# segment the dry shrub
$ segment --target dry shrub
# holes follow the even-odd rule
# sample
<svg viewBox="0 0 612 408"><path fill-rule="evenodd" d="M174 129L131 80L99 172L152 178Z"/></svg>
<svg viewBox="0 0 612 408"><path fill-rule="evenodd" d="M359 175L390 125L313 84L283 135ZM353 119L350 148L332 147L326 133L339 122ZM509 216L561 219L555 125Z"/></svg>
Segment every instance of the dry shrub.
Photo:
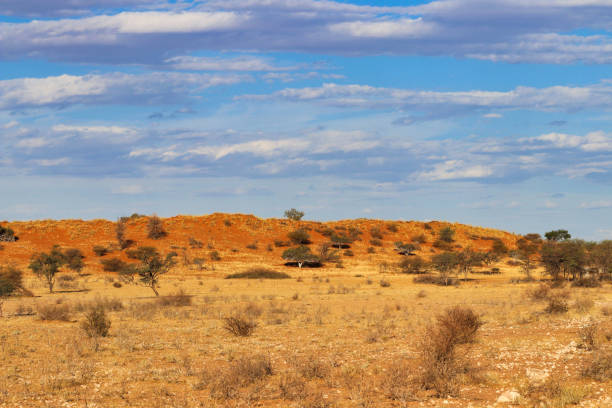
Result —
<svg viewBox="0 0 612 408"><path fill-rule="evenodd" d="M446 278L442 276L438 275L422 274L424 275L416 276L413 280L414 283L433 284L441 286L449 286L451 285L458 286L460 283L458 279L451 277Z"/></svg>
<svg viewBox="0 0 612 408"><path fill-rule="evenodd" d="M612 304L606 304L601 307L601 311L604 316L612 316Z"/></svg>
<svg viewBox="0 0 612 408"><path fill-rule="evenodd" d="M227 331L236 336L247 337L251 335L257 326L256 322L243 316L237 315L224 318L224 327Z"/></svg>
<svg viewBox="0 0 612 408"><path fill-rule="evenodd" d="M592 288L601 287L601 285L600 281L596 278L592 277L587 277L589 278L581 278L573 281L572 284L573 287L579 287Z"/></svg>
<svg viewBox="0 0 612 408"><path fill-rule="evenodd" d="M318 358L314 355L310 355L304 357L298 358L294 358L292 362L297 372L301 374L304 378L309 379L323 379L329 376L331 372L331 368L330 363Z"/></svg>
<svg viewBox="0 0 612 408"><path fill-rule="evenodd" d="M420 342L420 354L423 371L421 381L422 386L427 389L432 389L440 396L456 394L458 387L456 377L467 370L467 363L465 359L466 352L459 352L457 346L473 342L478 329L482 324L480 319L471 309L458 306L446 310L444 314L438 316L436 324L427 328L426 332Z"/></svg>
<svg viewBox="0 0 612 408"><path fill-rule="evenodd" d="M211 395L216 398L223 399L228 399L233 398L237 395L240 388L252 384L274 374L270 358L263 355L255 355L253 356L243 357L236 360L226 369L218 373L212 381L211 390Z"/></svg>
<svg viewBox="0 0 612 408"><path fill-rule="evenodd" d="M569 310L566 296L563 294L557 293L549 296L548 300L548 304L545 311L550 314L560 314L565 313Z"/></svg>
<svg viewBox="0 0 612 408"><path fill-rule="evenodd" d="M581 313L585 313L587 312L593 308L595 303L594 302L590 297L580 297L575 300L574 304L574 308L577 312Z"/></svg>
<svg viewBox="0 0 612 408"><path fill-rule="evenodd" d="M286 400L303 400L306 396L306 383L303 377L298 375L294 373L286 373L281 376L278 387L282 398Z"/></svg>
<svg viewBox="0 0 612 408"><path fill-rule="evenodd" d="M69 304L55 303L57 304L46 304L37 306L37 314L40 320L47 321L70 321L72 311Z"/></svg>
<svg viewBox="0 0 612 408"><path fill-rule="evenodd" d="M171 306L175 307L190 306L192 303L192 296L187 294L180 288L176 293L170 295L162 296L156 299L156 303L160 306Z"/></svg>
<svg viewBox="0 0 612 408"><path fill-rule="evenodd" d="M85 316L85 320L82 322L81 327L84 331L88 337L104 337L108 336L109 331L111 324L110 320L107 316L105 310L102 308L96 308L89 311Z"/></svg>
<svg viewBox="0 0 612 408"><path fill-rule="evenodd" d="M264 267L254 267L242 272L228 275L225 279L287 279L291 277L287 274L282 272L278 272Z"/></svg>
<svg viewBox="0 0 612 408"><path fill-rule="evenodd" d="M598 339L599 327L596 322L591 322L584 326L580 329L579 334L581 341L581 345L588 350L595 350L598 346Z"/></svg>
<svg viewBox="0 0 612 408"><path fill-rule="evenodd" d="M533 300L535 301L539 301L547 299L550 294L551 290L550 286L543 283L540 283L537 287L527 291L528 296Z"/></svg>
<svg viewBox="0 0 612 408"><path fill-rule="evenodd" d="M594 379L600 381L607 381L612 379L612 349L607 349L605 350L601 350L594 352L590 360L583 369L582 374L585 377Z"/></svg>
<svg viewBox="0 0 612 408"><path fill-rule="evenodd" d="M580 387L574 387L564 384L561 379L561 375L552 374L544 384L535 387L531 386L526 392L534 403L535 402L537 406L544 406L554 408L563 408L567 406L573 406L579 403L588 394L587 389ZM537 405L537 401L541 404Z"/></svg>
<svg viewBox="0 0 612 408"><path fill-rule="evenodd" d="M113 298L101 297L97 296L97 297L90 301L79 302L74 304L75 311L79 312L83 312L92 310L97 309L101 309L105 311L119 311L124 309L124 305L119 299Z"/></svg>
<svg viewBox="0 0 612 408"><path fill-rule="evenodd" d="M414 378L409 375L414 369L407 360L404 359L395 360L387 369L381 381L381 387L385 395L392 400L405 402L415 400L415 383Z"/></svg>
<svg viewBox="0 0 612 408"><path fill-rule="evenodd" d="M423 290L422 290L417 293L417 298L423 298L427 296L427 292L426 292Z"/></svg>
<svg viewBox="0 0 612 408"><path fill-rule="evenodd" d="M383 279L381 279L379 283L381 287L390 287L391 285L392 284L388 281Z"/></svg>

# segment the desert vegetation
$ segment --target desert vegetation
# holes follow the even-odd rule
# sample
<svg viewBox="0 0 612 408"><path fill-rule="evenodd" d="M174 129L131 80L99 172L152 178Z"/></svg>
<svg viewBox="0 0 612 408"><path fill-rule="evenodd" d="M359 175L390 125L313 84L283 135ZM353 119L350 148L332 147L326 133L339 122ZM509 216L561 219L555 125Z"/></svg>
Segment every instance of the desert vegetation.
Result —
<svg viewBox="0 0 612 408"><path fill-rule="evenodd" d="M324 223L296 219L262 220L246 216L222 214L205 217L178 217L161 220L166 235L160 238L149 237L149 216L127 217L120 222L9 224L20 241L6 241L0 256L0 351L4 364L0 376L0 406L217 406L360 407L485 406L603 407L612 405L612 258L610 241L584 242L562 229L522 236L457 224L358 220Z"/></svg>

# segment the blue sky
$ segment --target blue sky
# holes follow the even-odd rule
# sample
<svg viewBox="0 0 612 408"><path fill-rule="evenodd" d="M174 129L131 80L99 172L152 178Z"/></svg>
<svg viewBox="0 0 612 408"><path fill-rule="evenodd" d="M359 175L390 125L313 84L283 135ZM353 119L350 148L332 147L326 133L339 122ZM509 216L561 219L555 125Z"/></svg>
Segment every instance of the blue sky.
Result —
<svg viewBox="0 0 612 408"><path fill-rule="evenodd" d="M524 233L563 228L586 239L612 239L612 74L612 3L608 0L503 0L377 1L251 0L196 1L132 0L4 0L0 6L0 188L3 196L0 219L67 218L114 218L134 212L168 215L240 212L275 218L292 206L305 210L308 219L372 218L458 221Z"/></svg>

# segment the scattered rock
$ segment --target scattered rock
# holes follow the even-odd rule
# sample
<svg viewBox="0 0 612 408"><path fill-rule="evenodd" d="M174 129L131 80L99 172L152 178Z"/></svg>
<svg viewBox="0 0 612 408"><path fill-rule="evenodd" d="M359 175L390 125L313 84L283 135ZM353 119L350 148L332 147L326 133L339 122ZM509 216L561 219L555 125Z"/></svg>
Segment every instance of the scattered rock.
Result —
<svg viewBox="0 0 612 408"><path fill-rule="evenodd" d="M508 390L501 394L498 398L496 402L499 403L514 403L518 402L521 397L521 396L517 391L513 390Z"/></svg>
<svg viewBox="0 0 612 408"><path fill-rule="evenodd" d="M548 370L543 370L526 368L526 375L531 385L535 386L539 386L544 384L547 380L549 376Z"/></svg>

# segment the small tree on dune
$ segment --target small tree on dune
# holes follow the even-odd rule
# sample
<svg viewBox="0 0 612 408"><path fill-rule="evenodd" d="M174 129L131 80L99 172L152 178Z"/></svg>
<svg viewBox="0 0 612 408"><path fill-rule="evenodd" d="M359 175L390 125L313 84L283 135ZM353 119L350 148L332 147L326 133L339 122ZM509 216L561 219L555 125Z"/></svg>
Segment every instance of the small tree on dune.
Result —
<svg viewBox="0 0 612 408"><path fill-rule="evenodd" d="M44 252L33 254L29 265L29 268L42 279L45 280L49 288L49 292L53 294L53 289L55 281L55 277L61 266L65 264L65 259L58 245L55 245L48 254Z"/></svg>
<svg viewBox="0 0 612 408"><path fill-rule="evenodd" d="M175 258L177 254L173 252L168 253L164 259L154 247L141 247L131 253L129 256L141 260L140 264L132 268L128 268L122 271L123 274L137 274L142 284L151 288L157 297L159 295L157 289L159 285L159 280L162 275L168 272L176 263Z"/></svg>
<svg viewBox="0 0 612 408"><path fill-rule="evenodd" d="M160 239L166 236L167 234L163 227L163 223L161 219L156 215L152 215L149 219L147 227L148 231L148 237L155 240Z"/></svg>
<svg viewBox="0 0 612 408"><path fill-rule="evenodd" d="M303 264L309 262L318 262L319 260L317 256L312 253L309 247L303 246L298 247L290 248L284 251L282 255L283 259L297 263L299 268L302 268Z"/></svg>
<svg viewBox="0 0 612 408"><path fill-rule="evenodd" d="M292 220L296 221L300 221L304 215L304 212L298 210L294 208L290 208L292 209L284 211L284 216L289 219Z"/></svg>

